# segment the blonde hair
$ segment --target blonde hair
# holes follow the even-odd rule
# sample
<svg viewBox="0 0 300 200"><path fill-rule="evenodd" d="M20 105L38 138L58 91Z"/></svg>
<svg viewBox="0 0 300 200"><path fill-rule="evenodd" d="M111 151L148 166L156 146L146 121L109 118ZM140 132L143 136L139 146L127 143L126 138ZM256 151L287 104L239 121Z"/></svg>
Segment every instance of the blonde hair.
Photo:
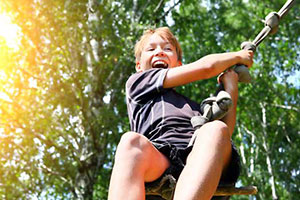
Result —
<svg viewBox="0 0 300 200"><path fill-rule="evenodd" d="M147 41L152 35L156 33L157 34L165 40L171 43L176 49L177 56L179 61L182 61L182 50L178 41L174 35L172 33L168 27L159 27L161 28L154 29L150 29L146 30L138 42L136 43L135 48L135 56L137 61L139 61L141 56L142 51Z"/></svg>

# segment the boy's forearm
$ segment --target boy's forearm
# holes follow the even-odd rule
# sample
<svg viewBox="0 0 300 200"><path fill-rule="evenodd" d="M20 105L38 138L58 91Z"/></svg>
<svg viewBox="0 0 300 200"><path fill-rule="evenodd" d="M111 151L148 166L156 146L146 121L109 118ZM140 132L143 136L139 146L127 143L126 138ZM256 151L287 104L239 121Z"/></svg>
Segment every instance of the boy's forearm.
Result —
<svg viewBox="0 0 300 200"><path fill-rule="evenodd" d="M179 67L173 68L169 70L165 79L164 86L166 88L174 87L190 83L196 81L210 78L216 76L230 67L240 62L241 58L237 52L228 52L230 53L211 54L204 57L192 63Z"/></svg>
<svg viewBox="0 0 300 200"><path fill-rule="evenodd" d="M206 56L199 60L200 63L204 63L204 67L208 68L207 69L206 78L210 78L218 75L230 67L234 65L239 63L241 58L239 56L237 52L230 52L226 53L212 54Z"/></svg>

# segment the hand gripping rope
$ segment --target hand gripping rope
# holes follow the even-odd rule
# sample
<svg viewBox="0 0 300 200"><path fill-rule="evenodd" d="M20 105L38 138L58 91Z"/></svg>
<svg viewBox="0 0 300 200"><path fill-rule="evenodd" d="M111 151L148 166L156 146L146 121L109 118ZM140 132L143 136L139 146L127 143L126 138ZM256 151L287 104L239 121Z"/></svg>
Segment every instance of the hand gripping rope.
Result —
<svg viewBox="0 0 300 200"><path fill-rule="evenodd" d="M201 102L200 109L202 116L195 116L191 118L191 123L195 130L199 128L207 122L220 119L224 117L229 109L232 105L232 101L230 96L224 89L224 87L221 83L218 89L218 93L216 97L210 97ZM265 18L264 22L265 26L252 42L243 42L241 45L241 49L247 50L251 50L255 53L256 48L268 35L275 34L278 29L280 19L289 11L296 2L296 0L288 0L279 11L278 13L274 12L269 13ZM239 78L239 82L246 83L251 83L251 78L248 67L241 65L236 65L233 70L238 74ZM193 145L197 135L195 132L188 146Z"/></svg>

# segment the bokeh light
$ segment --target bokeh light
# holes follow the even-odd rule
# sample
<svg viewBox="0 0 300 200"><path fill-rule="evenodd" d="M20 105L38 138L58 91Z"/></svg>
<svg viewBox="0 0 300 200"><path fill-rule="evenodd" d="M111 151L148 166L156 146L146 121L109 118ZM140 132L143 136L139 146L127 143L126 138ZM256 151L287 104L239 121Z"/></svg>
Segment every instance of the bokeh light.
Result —
<svg viewBox="0 0 300 200"><path fill-rule="evenodd" d="M9 49L10 48L17 50L19 45L19 37L21 32L19 27L15 24L12 23L10 17L4 13L0 13L0 40L4 41ZM4 46L0 47L3 48L3 47Z"/></svg>

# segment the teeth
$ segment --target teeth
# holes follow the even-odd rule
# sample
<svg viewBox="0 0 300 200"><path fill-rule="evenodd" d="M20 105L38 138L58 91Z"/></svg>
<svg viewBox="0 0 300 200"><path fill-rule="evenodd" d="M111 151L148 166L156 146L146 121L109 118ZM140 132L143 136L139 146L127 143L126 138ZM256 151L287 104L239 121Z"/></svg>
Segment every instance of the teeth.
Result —
<svg viewBox="0 0 300 200"><path fill-rule="evenodd" d="M156 61L153 65L153 67L162 68L167 68L168 66L168 64L162 61Z"/></svg>

